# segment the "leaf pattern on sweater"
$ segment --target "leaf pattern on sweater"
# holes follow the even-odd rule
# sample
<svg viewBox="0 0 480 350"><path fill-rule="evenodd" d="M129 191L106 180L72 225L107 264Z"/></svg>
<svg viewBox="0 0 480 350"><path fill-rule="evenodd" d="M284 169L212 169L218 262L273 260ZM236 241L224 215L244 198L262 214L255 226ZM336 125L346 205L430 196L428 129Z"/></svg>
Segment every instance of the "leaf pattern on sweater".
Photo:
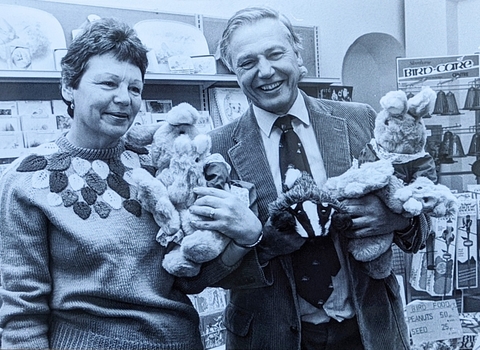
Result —
<svg viewBox="0 0 480 350"><path fill-rule="evenodd" d="M140 217L142 213L141 205L135 198L131 198L132 192L129 184L123 177L126 171L138 167L145 167L148 171L155 172L154 168L147 164L143 164L146 160L148 151L143 148L137 148L126 145L125 151L122 152L119 158L113 158L107 161L99 160L90 161L53 148L53 152L31 154L25 157L16 169L19 172L34 172L31 180L33 189L44 189L49 188L50 192L47 196L47 203L51 206L58 206L71 207L74 213L86 221L94 212L101 218L107 218L112 210L118 210L122 208L133 215Z"/></svg>

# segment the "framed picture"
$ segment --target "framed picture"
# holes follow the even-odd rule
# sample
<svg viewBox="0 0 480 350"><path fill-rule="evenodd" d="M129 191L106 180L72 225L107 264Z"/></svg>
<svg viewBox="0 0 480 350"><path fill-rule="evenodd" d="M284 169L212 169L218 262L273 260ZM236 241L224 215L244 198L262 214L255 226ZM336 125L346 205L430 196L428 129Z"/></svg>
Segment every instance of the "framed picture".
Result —
<svg viewBox="0 0 480 350"><path fill-rule="evenodd" d="M24 136L24 139L25 147L35 147L41 145L41 144L53 141L58 137L58 133L54 131L41 131L36 130L32 131L25 131L23 132Z"/></svg>
<svg viewBox="0 0 480 350"><path fill-rule="evenodd" d="M142 101L140 109L136 116L132 125L140 125L151 124L152 122L152 117L150 112L147 112L146 103L145 101Z"/></svg>
<svg viewBox="0 0 480 350"><path fill-rule="evenodd" d="M9 116L14 116L18 114L16 101L1 101L0 104L0 117Z"/></svg>
<svg viewBox="0 0 480 350"><path fill-rule="evenodd" d="M204 55L200 56L192 56L191 58L193 65L193 73L196 74L210 74L212 75L217 73L216 68L216 61L214 55Z"/></svg>
<svg viewBox="0 0 480 350"><path fill-rule="evenodd" d="M213 124L212 120L208 111L199 111L200 117L197 121L195 125L201 134L202 133L207 133L211 130L213 129Z"/></svg>
<svg viewBox="0 0 480 350"><path fill-rule="evenodd" d="M21 46L10 46L10 55L8 61L9 69L14 70L27 70L32 69L32 56L29 47Z"/></svg>
<svg viewBox="0 0 480 350"><path fill-rule="evenodd" d="M20 127L19 118L18 116L4 116L0 117L0 132L9 132L20 131Z"/></svg>
<svg viewBox="0 0 480 350"><path fill-rule="evenodd" d="M51 114L29 114L21 115L21 122L23 131L54 131L58 129L56 116L50 113Z"/></svg>
<svg viewBox="0 0 480 350"><path fill-rule="evenodd" d="M48 115L52 113L52 106L51 101L41 100L27 100L25 101L17 101L18 113L20 115L30 115L39 117Z"/></svg>
<svg viewBox="0 0 480 350"><path fill-rule="evenodd" d="M0 131L0 152L1 152L3 156L6 150L17 150L22 149L24 148L24 144L22 134L21 132L16 132Z"/></svg>
<svg viewBox="0 0 480 350"><path fill-rule="evenodd" d="M345 101L350 102L352 101L353 87L351 86L330 86L327 88L319 89L319 98L324 99L328 99L338 101Z"/></svg>
<svg viewBox="0 0 480 350"><path fill-rule="evenodd" d="M66 130L70 129L71 127L72 118L68 115L62 114L53 115L55 116L57 130L63 131Z"/></svg>
<svg viewBox="0 0 480 350"><path fill-rule="evenodd" d="M216 127L227 124L239 117L248 109L249 104L247 99L240 88L213 88L209 90L210 92L210 112L214 122L214 126ZM215 116L219 116L219 120L215 120Z"/></svg>
<svg viewBox="0 0 480 350"><path fill-rule="evenodd" d="M172 100L146 100L146 111L152 113L166 113L172 109Z"/></svg>

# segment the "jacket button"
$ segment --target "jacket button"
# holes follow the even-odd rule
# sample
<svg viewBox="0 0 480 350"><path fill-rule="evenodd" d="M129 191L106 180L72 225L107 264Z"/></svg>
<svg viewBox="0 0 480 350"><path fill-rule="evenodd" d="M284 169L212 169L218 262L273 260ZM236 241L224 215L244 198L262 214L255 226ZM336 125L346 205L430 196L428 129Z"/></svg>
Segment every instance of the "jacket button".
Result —
<svg viewBox="0 0 480 350"><path fill-rule="evenodd" d="M298 327L296 326L290 326L290 330L294 333L298 333Z"/></svg>

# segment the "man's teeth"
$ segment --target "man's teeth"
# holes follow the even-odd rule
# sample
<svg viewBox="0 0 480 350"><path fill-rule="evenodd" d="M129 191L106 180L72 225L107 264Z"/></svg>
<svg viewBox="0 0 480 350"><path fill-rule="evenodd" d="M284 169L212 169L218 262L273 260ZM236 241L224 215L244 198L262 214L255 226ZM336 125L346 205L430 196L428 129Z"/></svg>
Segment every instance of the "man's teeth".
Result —
<svg viewBox="0 0 480 350"><path fill-rule="evenodd" d="M279 82L275 83L274 83L262 86L261 89L264 91L272 90L276 88L282 84Z"/></svg>

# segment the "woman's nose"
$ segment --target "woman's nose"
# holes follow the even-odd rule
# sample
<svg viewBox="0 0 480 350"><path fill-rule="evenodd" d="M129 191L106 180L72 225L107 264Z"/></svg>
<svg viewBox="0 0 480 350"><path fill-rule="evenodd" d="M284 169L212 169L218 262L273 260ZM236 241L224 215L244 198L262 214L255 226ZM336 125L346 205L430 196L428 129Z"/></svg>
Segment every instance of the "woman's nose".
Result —
<svg viewBox="0 0 480 350"><path fill-rule="evenodd" d="M116 93L114 97L114 102L126 105L130 104L131 99L130 96L129 92L128 87L124 87L120 86L116 91Z"/></svg>

